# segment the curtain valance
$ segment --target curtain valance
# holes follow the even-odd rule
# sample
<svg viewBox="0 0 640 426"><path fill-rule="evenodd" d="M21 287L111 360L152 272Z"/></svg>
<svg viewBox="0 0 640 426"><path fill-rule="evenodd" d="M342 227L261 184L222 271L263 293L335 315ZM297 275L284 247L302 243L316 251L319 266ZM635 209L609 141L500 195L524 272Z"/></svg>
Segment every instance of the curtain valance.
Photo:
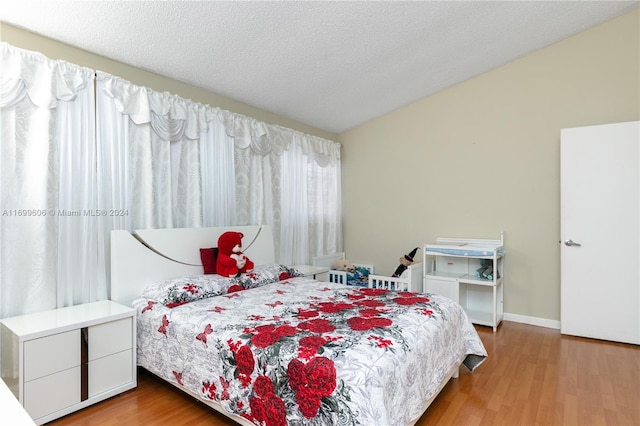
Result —
<svg viewBox="0 0 640 426"><path fill-rule="evenodd" d="M97 80L104 82L101 86L105 94L113 98L119 112L128 116L136 124L150 123L153 128L163 139L173 141L178 140L183 136L188 139L195 140L200 139L200 134L208 130L209 122L216 119L219 109L194 102L166 92L158 92L142 86L135 85L123 79L97 70Z"/></svg>
<svg viewBox="0 0 640 426"><path fill-rule="evenodd" d="M137 124L150 123L155 132L164 140L177 141L183 137L193 140L199 139L201 133L207 132L211 121L218 120L222 123L228 136L234 138L234 144L237 149L249 149L256 154L264 156L271 154L280 156L293 140L300 144L305 155L314 160L320 165L336 164L340 158L340 145L332 141L278 126L267 124L250 117L191 101L166 92L162 93L145 87L135 85L123 79L98 71L97 79L104 82L103 89L107 95L113 98L119 111L128 116Z"/></svg>
<svg viewBox="0 0 640 426"><path fill-rule="evenodd" d="M0 78L0 106L4 107L13 105L28 95L33 104L42 107L55 108L60 100L65 101L73 101L78 93L93 81L95 71L63 61L54 61L37 52L28 51L11 46L3 41L0 45L0 68L2 72Z"/></svg>
<svg viewBox="0 0 640 426"><path fill-rule="evenodd" d="M288 149L290 143L294 142L299 144L303 150L303 153L323 167L330 164L335 165L340 159L340 143L295 131L290 129L275 125L266 124L255 119L226 111L222 111L221 114L226 131L229 136L234 138L236 148L243 149L249 148L255 153L261 155L274 154L278 156Z"/></svg>

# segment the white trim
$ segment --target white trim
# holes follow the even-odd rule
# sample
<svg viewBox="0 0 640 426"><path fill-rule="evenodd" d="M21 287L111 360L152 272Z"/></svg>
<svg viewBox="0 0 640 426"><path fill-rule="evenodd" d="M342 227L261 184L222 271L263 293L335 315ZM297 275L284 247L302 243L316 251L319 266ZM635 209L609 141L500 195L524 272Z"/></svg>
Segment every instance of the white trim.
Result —
<svg viewBox="0 0 640 426"><path fill-rule="evenodd" d="M504 320L509 321L528 324L531 325L549 328L556 329L560 330L560 321L542 318L520 315L518 314L504 313Z"/></svg>

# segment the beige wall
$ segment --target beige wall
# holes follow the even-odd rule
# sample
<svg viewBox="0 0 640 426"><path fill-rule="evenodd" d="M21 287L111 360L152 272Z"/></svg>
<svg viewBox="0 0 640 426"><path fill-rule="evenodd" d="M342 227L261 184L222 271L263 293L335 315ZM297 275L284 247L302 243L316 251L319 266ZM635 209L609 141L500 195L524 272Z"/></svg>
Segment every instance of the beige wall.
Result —
<svg viewBox="0 0 640 426"><path fill-rule="evenodd" d="M19 48L41 52L49 58L64 60L82 66L95 69L115 75L136 84L162 92L166 91L197 102L217 107L248 116L267 123L274 124L331 140L337 140L337 135L304 124L222 96L215 93L156 74L152 73L55 41L1 22L0 27L0 40Z"/></svg>
<svg viewBox="0 0 640 426"><path fill-rule="evenodd" d="M377 273L392 273L402 254L439 236L455 237L498 238L501 230L505 231L506 257L504 309L507 313L553 320L560 319L560 175L559 162L560 128L640 120L640 14L637 10L386 115L339 136L343 146L343 191L345 250L350 260L375 264Z"/></svg>

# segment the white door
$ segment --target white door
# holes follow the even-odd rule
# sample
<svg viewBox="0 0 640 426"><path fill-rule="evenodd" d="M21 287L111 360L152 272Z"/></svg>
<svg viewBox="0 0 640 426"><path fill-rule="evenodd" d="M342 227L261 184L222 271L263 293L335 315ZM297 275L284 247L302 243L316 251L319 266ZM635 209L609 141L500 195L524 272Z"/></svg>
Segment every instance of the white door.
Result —
<svg viewBox="0 0 640 426"><path fill-rule="evenodd" d="M615 124L563 129L561 133L561 333L621 342L640 344L640 121Z"/></svg>

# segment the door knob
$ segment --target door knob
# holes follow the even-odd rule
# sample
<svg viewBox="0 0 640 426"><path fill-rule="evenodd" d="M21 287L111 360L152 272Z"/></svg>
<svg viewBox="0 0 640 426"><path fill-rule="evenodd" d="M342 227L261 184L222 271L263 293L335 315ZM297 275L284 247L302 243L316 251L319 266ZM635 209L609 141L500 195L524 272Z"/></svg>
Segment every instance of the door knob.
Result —
<svg viewBox="0 0 640 426"><path fill-rule="evenodd" d="M579 247L582 245L579 243L573 242L570 238L563 243L567 246L575 246Z"/></svg>

